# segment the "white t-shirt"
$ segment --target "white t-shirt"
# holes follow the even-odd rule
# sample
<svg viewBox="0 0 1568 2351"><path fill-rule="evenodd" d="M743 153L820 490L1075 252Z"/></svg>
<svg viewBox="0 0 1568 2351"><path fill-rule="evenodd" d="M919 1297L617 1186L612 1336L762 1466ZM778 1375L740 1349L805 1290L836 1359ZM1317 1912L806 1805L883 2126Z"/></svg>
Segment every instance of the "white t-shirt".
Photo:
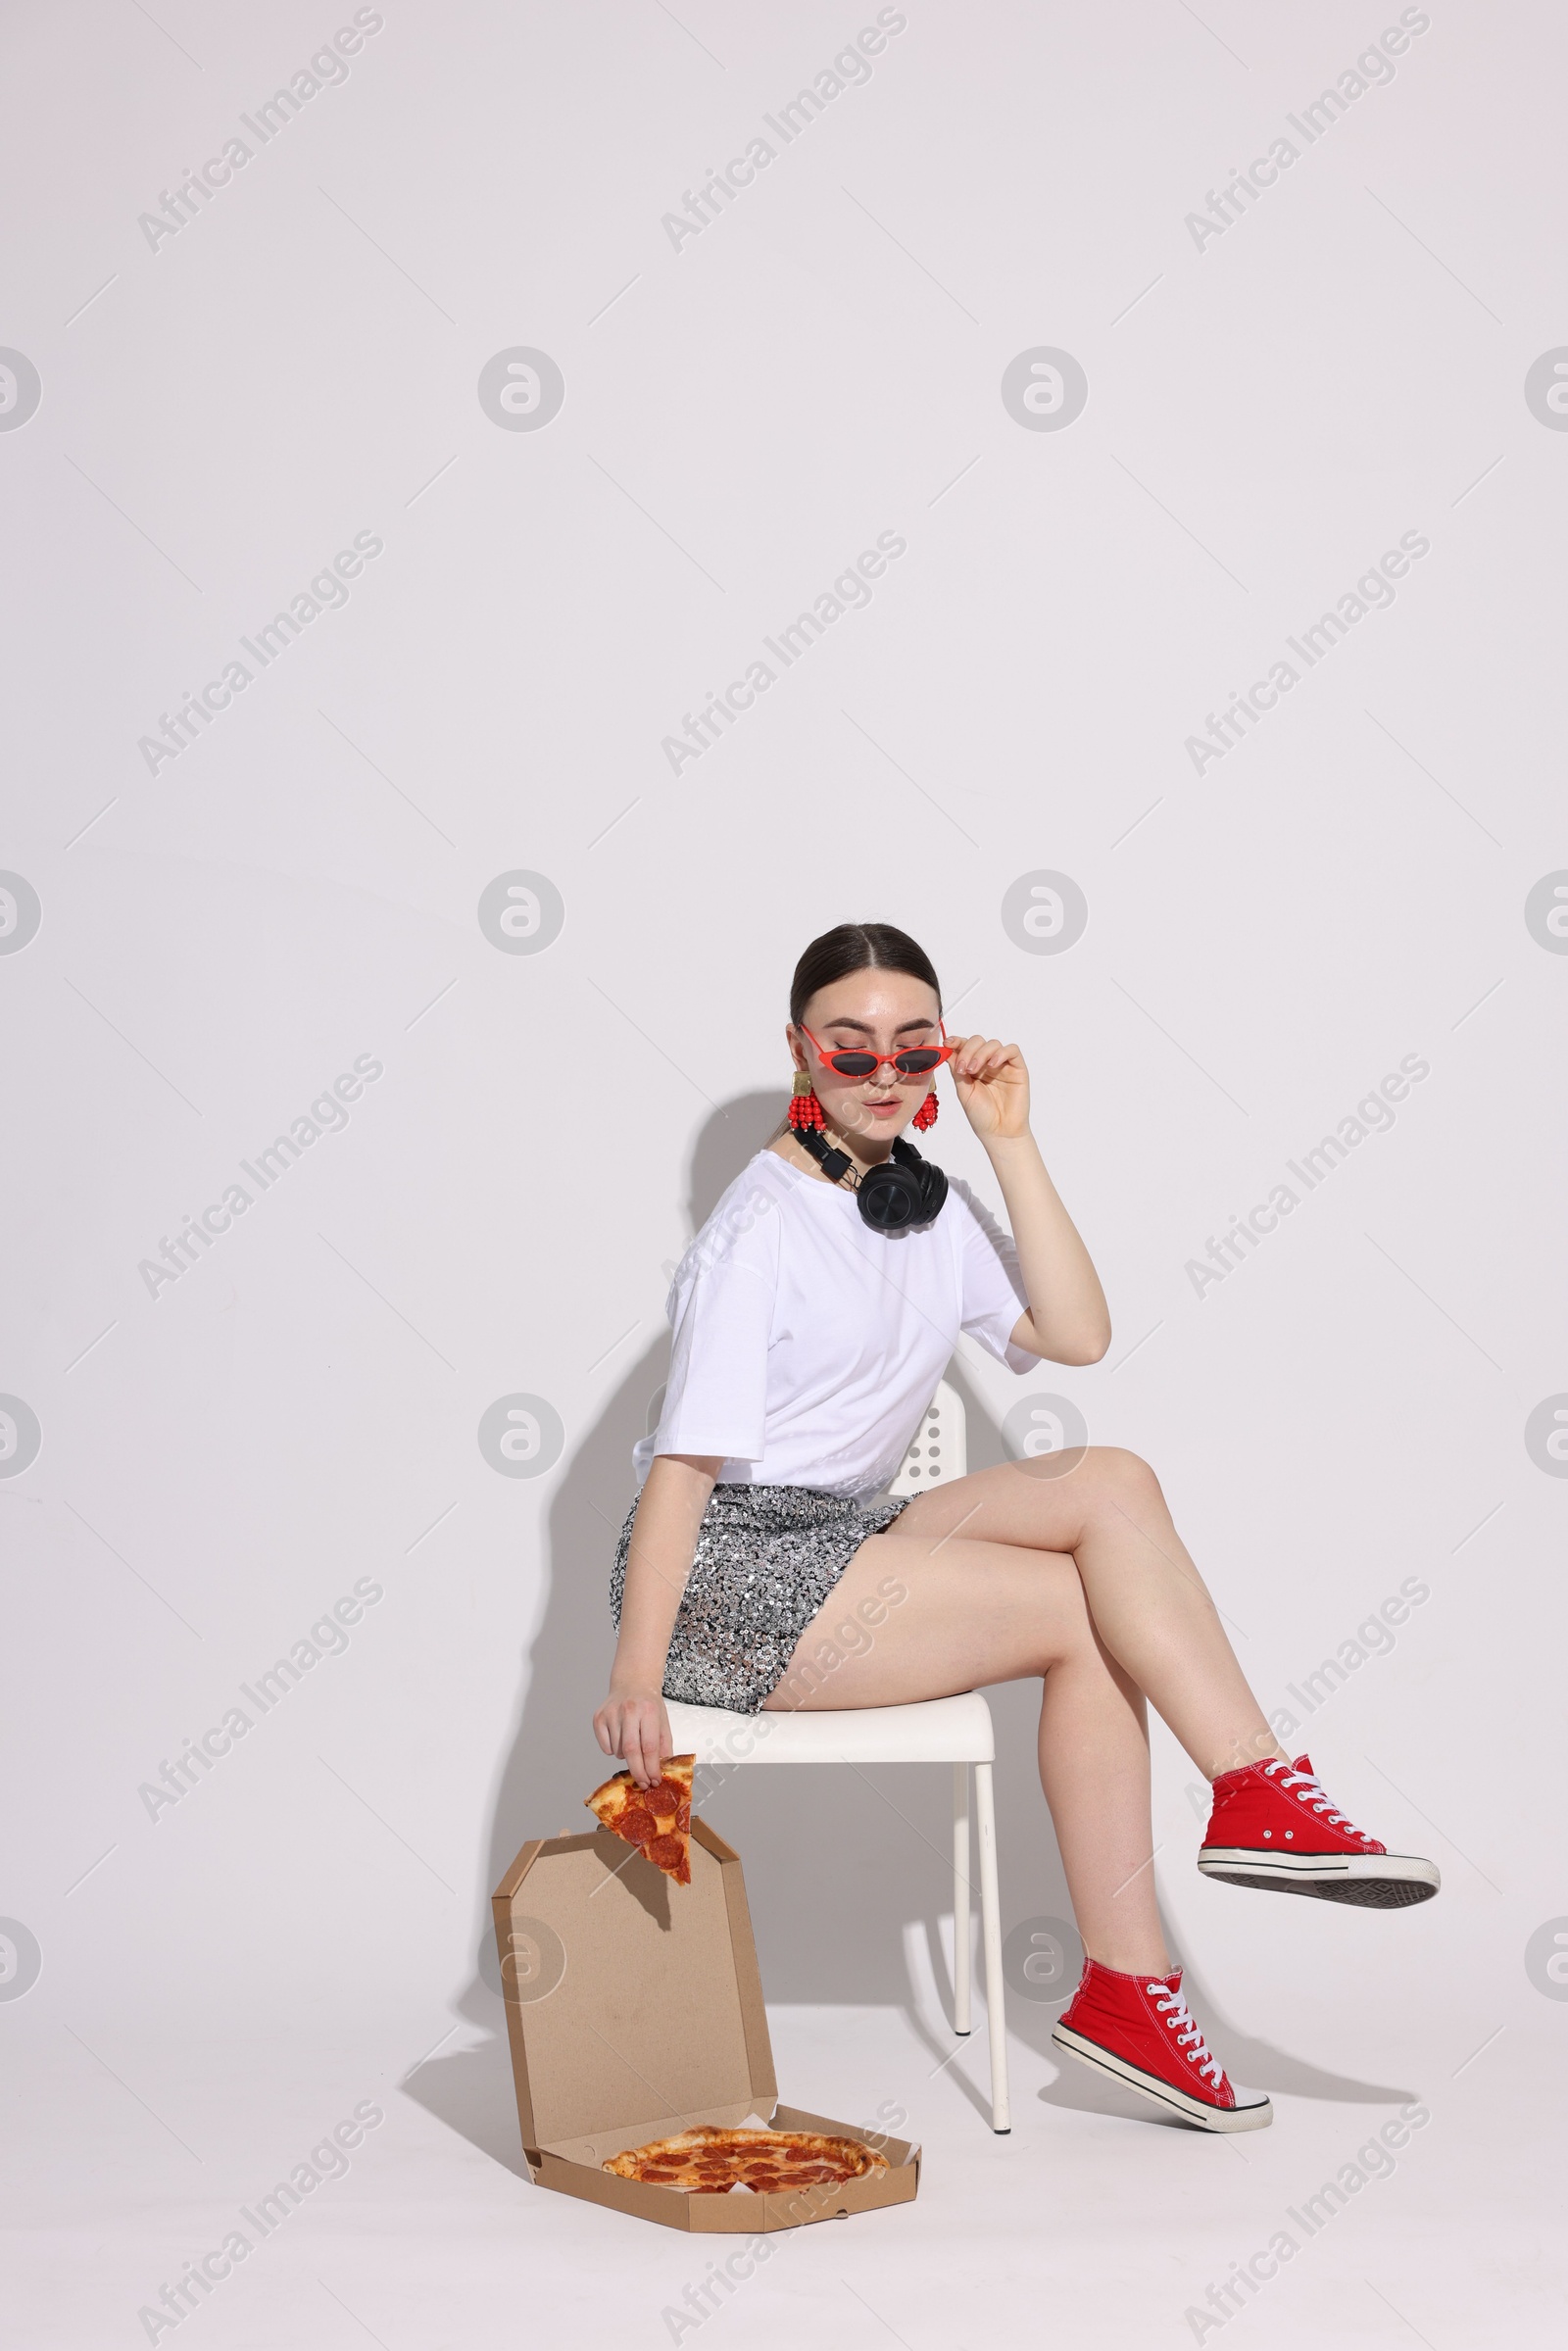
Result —
<svg viewBox="0 0 1568 2351"><path fill-rule="evenodd" d="M639 1485L657 1453L721 1457L720 1483L805 1486L864 1500L891 1483L963 1330L1019 1375L1036 1369L1038 1358L1011 1345L1010 1334L1027 1305L1012 1240L956 1179L941 1213L929 1225L885 1235L863 1222L853 1191L807 1175L763 1149L728 1189L676 1269L665 1307L674 1334L670 1371L659 1429L633 1448Z"/></svg>

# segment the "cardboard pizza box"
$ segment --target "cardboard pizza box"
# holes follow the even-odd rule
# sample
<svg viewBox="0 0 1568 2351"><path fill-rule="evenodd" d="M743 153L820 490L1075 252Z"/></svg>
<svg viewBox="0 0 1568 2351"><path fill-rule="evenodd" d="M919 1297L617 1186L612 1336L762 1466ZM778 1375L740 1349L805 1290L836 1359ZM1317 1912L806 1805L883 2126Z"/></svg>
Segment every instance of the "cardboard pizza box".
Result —
<svg viewBox="0 0 1568 2351"><path fill-rule="evenodd" d="M523 1845L492 1898L524 2155L536 2183L676 2229L750 2235L910 2201L917 2192L920 2154L907 2142L780 2103L740 1858L705 1822L693 1820L690 1886L679 1886L608 1830L536 1840ZM700 2124L735 2127L759 2119L770 2129L824 2131L860 2140L885 2157L889 2168L868 2178L776 2194L688 2192L605 2172L601 2165L613 2154Z"/></svg>

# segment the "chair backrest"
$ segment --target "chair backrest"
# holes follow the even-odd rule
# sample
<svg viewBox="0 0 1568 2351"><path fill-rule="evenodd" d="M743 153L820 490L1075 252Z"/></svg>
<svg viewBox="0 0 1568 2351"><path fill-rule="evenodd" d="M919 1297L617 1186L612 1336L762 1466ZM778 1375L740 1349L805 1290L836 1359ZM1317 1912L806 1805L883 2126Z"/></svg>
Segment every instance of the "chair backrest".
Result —
<svg viewBox="0 0 1568 2351"><path fill-rule="evenodd" d="M940 1382L898 1474L887 1491L896 1495L916 1494L937 1482L950 1483L966 1475L966 1426L963 1402L956 1391L945 1381Z"/></svg>

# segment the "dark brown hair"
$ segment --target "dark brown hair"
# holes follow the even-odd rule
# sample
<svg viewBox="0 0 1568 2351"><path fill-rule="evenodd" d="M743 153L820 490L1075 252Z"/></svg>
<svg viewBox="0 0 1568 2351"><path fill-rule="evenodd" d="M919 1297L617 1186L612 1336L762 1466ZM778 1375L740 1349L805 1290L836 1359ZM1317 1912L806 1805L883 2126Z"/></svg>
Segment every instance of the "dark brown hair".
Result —
<svg viewBox="0 0 1568 2351"><path fill-rule="evenodd" d="M899 928L885 923L848 924L840 924L812 941L803 953L795 969L790 992L790 1019L798 1027L807 1004L819 990L858 971L879 968L914 977L931 987L941 1004L940 983L930 958L914 940Z"/></svg>

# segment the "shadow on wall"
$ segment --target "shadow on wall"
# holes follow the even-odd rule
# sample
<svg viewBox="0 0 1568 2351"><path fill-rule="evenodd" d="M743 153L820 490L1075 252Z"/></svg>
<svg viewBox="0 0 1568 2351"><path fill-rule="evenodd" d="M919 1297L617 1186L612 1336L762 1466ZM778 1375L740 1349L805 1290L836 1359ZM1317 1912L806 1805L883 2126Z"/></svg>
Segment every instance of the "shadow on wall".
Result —
<svg viewBox="0 0 1568 2351"><path fill-rule="evenodd" d="M950 1962L938 1922L951 1912L952 1771L949 1766L757 1768L735 1772L703 1813L742 1854L765 1994L774 2003L903 2006L936 2065L952 2056ZM668 1363L664 1335L639 1357L569 1457L549 1515L550 1578L545 1614L531 1654L523 1714L497 1787L484 1884L476 1889L475 1972L457 2004L463 2017L489 2030L487 2043L425 2061L404 2086L410 2095L502 2164L524 2178L488 1896L524 1840L586 1828L582 1797L612 1770L592 1736L591 1715L605 1693L613 1647L607 1588L617 1533L636 1491L630 1449L646 1429ZM1065 1881L1039 1785L1035 1746L1040 1690L1026 1681L988 1690L997 1738L996 1792L1004 1933L1027 1917L1071 1918ZM772 1092L740 1097L705 1123L693 1152L688 1211L694 1233L779 1119L779 1097ZM1316 2096L1379 2096L1375 2086L1344 2082L1230 2034L1226 2048L1253 2061L1249 2081ZM971 1470L1005 1459L999 1429L956 1361L946 1375L965 1403ZM1059 2008L1012 1998L1007 2016L1011 2037L1044 2054ZM1053 2103L1122 2112L1117 2093L1085 2077L1042 2092ZM965 2096L989 2122L986 2098L964 2076L984 2073L983 2027L977 2030L974 2067L953 2070Z"/></svg>
<svg viewBox="0 0 1568 2351"><path fill-rule="evenodd" d="M549 1516L548 1598L528 1663L528 1687L520 1723L497 1786L478 1927L479 1974L496 1998L461 2002L465 2014L495 2023L500 1987L488 1897L522 1843L534 1837L580 1833L594 1825L581 1799L616 1767L603 1755L594 1738L591 1717L606 1693L615 1641L609 1603L609 1583L618 1533L636 1493L631 1448L653 1424L668 1364L668 1333L662 1327L584 1433L560 1476ZM778 1123L780 1096L773 1091L740 1097L710 1116L700 1132L692 1156L687 1208L693 1235L706 1223L723 1193Z"/></svg>

